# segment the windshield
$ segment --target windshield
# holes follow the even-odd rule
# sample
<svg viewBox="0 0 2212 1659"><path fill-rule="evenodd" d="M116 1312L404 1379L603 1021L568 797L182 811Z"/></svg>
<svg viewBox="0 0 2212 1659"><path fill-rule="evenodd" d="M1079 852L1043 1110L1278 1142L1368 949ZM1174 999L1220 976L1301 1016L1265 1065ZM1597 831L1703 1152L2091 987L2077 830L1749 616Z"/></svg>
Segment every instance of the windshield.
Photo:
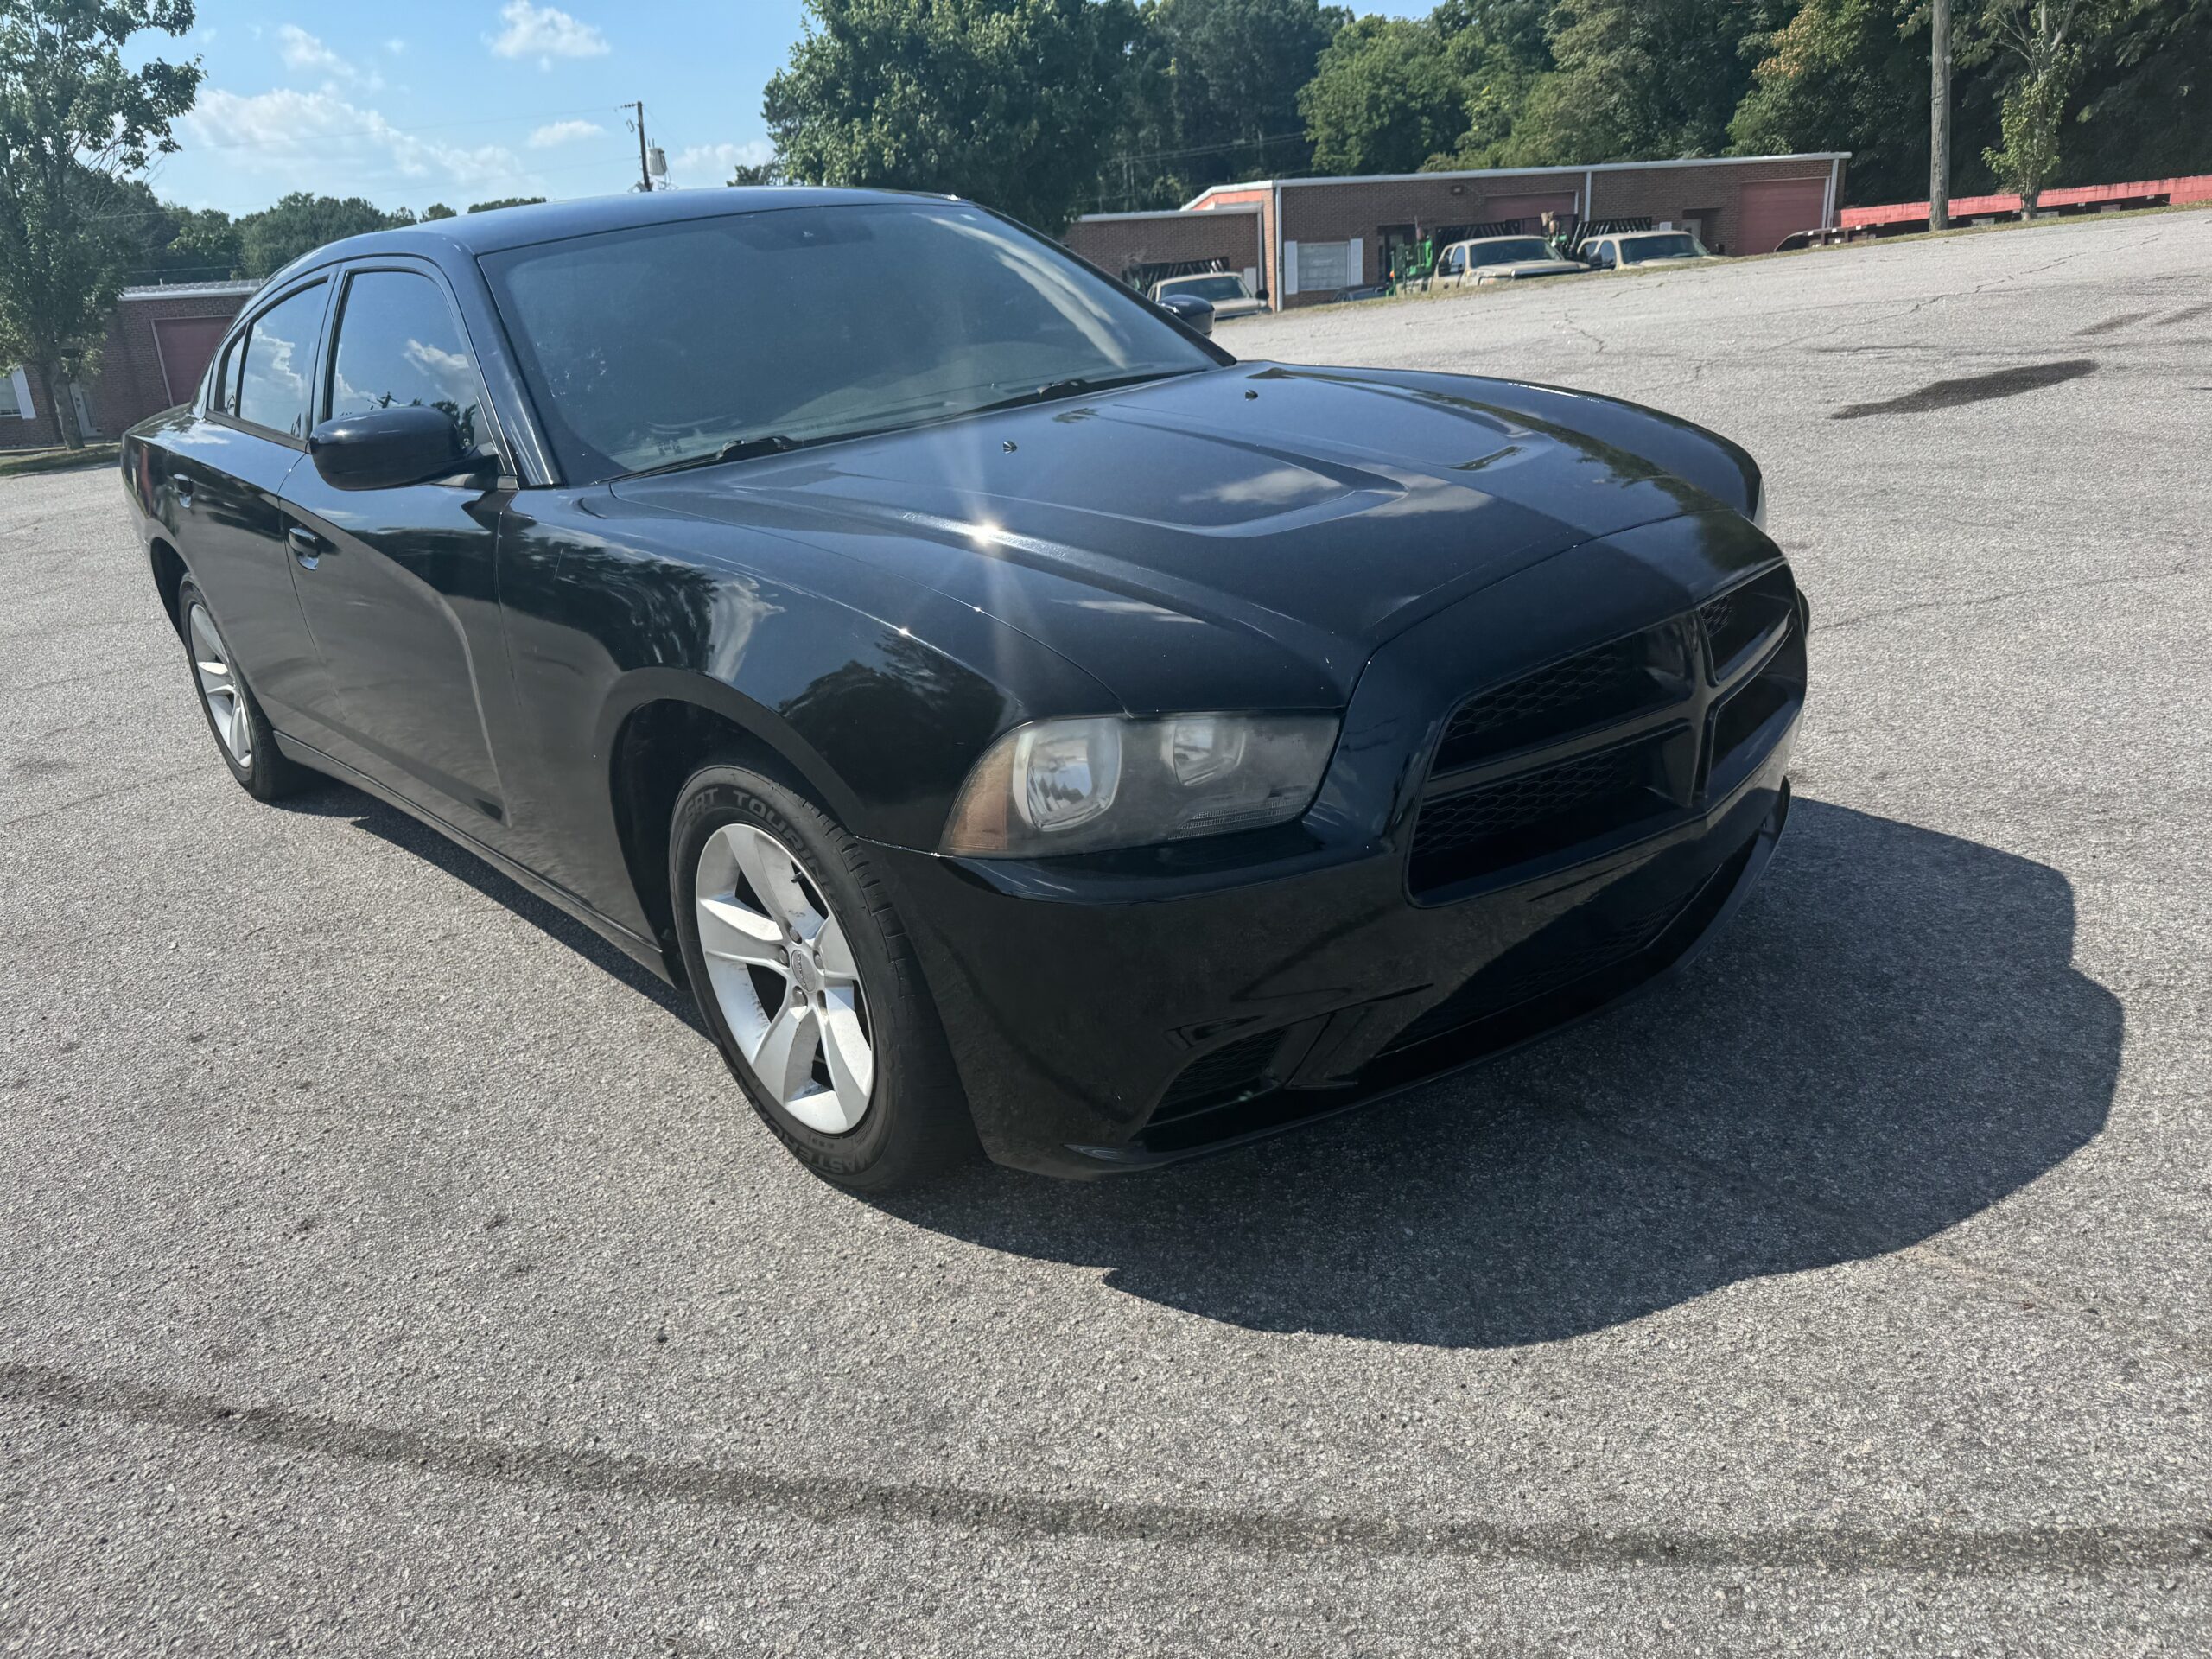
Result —
<svg viewBox="0 0 2212 1659"><path fill-rule="evenodd" d="M750 213L614 232L488 255L482 261L567 482L578 483L714 455L732 445L773 438L791 444L919 423L1075 381L1123 380L1213 367L1220 361L1114 284L1006 221L963 203L846 203Z"/></svg>
<svg viewBox="0 0 2212 1659"><path fill-rule="evenodd" d="M1252 298L1240 276L1218 275L1173 280L1161 283L1160 290L1162 295L1194 296L1213 303Z"/></svg>
<svg viewBox="0 0 2212 1659"><path fill-rule="evenodd" d="M1706 251L1694 236L1681 232L1624 238L1620 245L1620 262L1626 265L1661 259L1691 257L1706 257Z"/></svg>
<svg viewBox="0 0 2212 1659"><path fill-rule="evenodd" d="M1547 261L1554 257L1548 244L1541 238L1519 238L1476 243L1468 247L1469 265L1476 267L1531 261Z"/></svg>

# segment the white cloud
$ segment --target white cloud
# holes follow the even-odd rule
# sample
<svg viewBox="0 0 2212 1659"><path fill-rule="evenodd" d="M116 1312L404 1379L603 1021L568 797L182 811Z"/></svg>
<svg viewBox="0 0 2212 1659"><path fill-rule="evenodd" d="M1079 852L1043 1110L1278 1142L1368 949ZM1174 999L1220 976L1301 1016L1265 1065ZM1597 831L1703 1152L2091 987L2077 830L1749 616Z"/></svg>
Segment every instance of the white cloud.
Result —
<svg viewBox="0 0 2212 1659"><path fill-rule="evenodd" d="M599 124L582 119L567 119L540 126L531 132L527 142L531 148L538 149L549 148L604 135L607 130Z"/></svg>
<svg viewBox="0 0 2212 1659"><path fill-rule="evenodd" d="M690 146L671 156L670 176L677 183L697 186L727 184L734 168L741 164L756 166L766 162L773 154L772 145L764 138L741 143L729 143Z"/></svg>
<svg viewBox="0 0 2212 1659"><path fill-rule="evenodd" d="M611 48L602 32L555 7L533 5L530 0L509 0L499 14L506 27L487 41L494 54L509 58L537 57L542 68L550 68L552 58L582 59L606 55Z"/></svg>
<svg viewBox="0 0 2212 1659"><path fill-rule="evenodd" d="M386 40L384 43L385 50L394 56L403 55L407 49L407 43L404 39L394 37Z"/></svg>
<svg viewBox="0 0 2212 1659"><path fill-rule="evenodd" d="M436 193L448 188L487 195L547 194L542 182L512 150L499 144L465 147L417 137L394 127L377 111L356 105L328 87L310 93L285 88L246 97L220 89L203 92L194 109L178 124L188 145L221 146L224 168L275 178L282 188L300 188L340 196L358 194L385 200Z"/></svg>
<svg viewBox="0 0 2212 1659"><path fill-rule="evenodd" d="M382 88L382 79L372 71L365 75L319 38L295 24L285 23L277 29L278 49L284 63L290 70L323 73L334 80L365 86L372 91Z"/></svg>

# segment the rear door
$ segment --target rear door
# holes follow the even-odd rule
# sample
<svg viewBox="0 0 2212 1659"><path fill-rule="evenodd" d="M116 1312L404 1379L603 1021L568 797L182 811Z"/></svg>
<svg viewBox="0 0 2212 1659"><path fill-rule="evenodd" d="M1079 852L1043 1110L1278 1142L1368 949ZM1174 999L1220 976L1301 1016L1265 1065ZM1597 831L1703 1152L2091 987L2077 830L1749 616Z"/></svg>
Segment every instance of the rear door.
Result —
<svg viewBox="0 0 2212 1659"><path fill-rule="evenodd" d="M226 343L203 407L191 422L163 436L167 486L175 504L175 526L180 556L204 594L231 652L274 728L289 734L319 743L332 699L330 685L300 613L289 573L280 494L286 480L303 459L313 378L330 283L320 276L290 287L256 309Z"/></svg>
<svg viewBox="0 0 2212 1659"><path fill-rule="evenodd" d="M494 559L499 511L508 496L480 482L435 481L380 490L342 491L327 484L310 461L292 472L283 493L298 599L336 688L341 759L429 811L479 836L506 821L506 799L485 719L484 677L504 672ZM491 443L492 424L466 334L442 278L427 263L393 259L366 262L346 270L336 298L315 421L400 405L440 407L454 416L470 442Z"/></svg>

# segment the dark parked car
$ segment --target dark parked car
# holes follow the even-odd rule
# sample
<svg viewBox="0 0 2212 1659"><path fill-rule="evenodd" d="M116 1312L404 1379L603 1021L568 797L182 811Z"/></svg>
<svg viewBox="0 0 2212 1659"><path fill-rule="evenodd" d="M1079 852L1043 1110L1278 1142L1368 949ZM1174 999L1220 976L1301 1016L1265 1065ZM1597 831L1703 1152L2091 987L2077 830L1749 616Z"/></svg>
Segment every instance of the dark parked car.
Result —
<svg viewBox="0 0 2212 1659"><path fill-rule="evenodd" d="M1741 449L1686 423L1609 399L1488 378L1241 363L1055 245L975 206L936 198L788 189L694 192L509 210L341 241L289 267L245 310L194 401L133 430L122 464L161 600L175 621L223 762L261 799L327 772L413 812L696 995L705 1022L760 1117L815 1171L859 1188L887 1188L972 1148L1027 1169L1084 1175L1171 1161L1314 1118L1549 1031L1646 982L1707 938L1758 874L1787 813L1786 763L1805 688L1805 609L1762 520L1761 474Z"/></svg>

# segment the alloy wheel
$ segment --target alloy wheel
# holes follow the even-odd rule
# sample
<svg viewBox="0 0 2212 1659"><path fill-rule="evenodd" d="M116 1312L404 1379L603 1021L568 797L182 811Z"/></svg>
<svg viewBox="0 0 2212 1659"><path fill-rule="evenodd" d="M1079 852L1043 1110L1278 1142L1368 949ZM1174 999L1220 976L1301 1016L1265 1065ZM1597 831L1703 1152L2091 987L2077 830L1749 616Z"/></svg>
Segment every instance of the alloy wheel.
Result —
<svg viewBox="0 0 2212 1659"><path fill-rule="evenodd" d="M253 758L250 723L241 692L219 634L204 606L194 602L188 613L188 645L200 688L219 740L240 769L251 769Z"/></svg>
<svg viewBox="0 0 2212 1659"><path fill-rule="evenodd" d="M785 1112L810 1128L834 1135L855 1129L868 1111L876 1069L865 991L844 928L794 855L772 834L747 823L733 822L715 831L701 850L694 879L695 910L701 949L718 1007L747 1064Z"/></svg>

